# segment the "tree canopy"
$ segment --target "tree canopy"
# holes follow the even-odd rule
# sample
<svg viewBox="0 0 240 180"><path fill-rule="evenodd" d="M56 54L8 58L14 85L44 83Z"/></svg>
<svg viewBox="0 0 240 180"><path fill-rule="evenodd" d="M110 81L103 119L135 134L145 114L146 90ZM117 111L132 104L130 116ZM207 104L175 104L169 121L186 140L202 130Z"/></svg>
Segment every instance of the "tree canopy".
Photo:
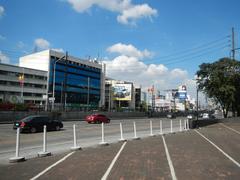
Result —
<svg viewBox="0 0 240 180"><path fill-rule="evenodd" d="M203 91L205 93L211 98L218 104L220 104L224 114L224 117L227 117L228 113L230 109L234 112L237 112L238 116L240 116L240 62L229 58L223 58L213 63L204 63L199 66L200 69L196 73L198 77L197 81L199 90Z"/></svg>

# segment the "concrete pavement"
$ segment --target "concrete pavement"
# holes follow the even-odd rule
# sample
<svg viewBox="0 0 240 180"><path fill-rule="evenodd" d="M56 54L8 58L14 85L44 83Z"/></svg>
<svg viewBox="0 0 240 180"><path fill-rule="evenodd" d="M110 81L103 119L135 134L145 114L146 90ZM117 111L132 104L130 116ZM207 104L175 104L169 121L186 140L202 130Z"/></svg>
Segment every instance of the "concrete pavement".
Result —
<svg viewBox="0 0 240 180"><path fill-rule="evenodd" d="M23 163L4 165L0 166L1 177L5 179L30 179L42 172L44 173L36 179L101 179L109 168L112 162L114 162L106 179L173 179L173 171L177 179L239 179L240 175L240 142L240 134L238 134L240 127L240 122L236 123L227 122L215 124L195 130L164 135L163 137L159 135L154 137L143 138L140 140L133 140L126 142L125 146L121 143L115 143L108 146L101 146L83 149L72 154L58 164L47 171L43 172L45 170L68 154L59 155L51 157L31 159ZM118 158L115 157L120 152ZM122 152L119 151L123 147ZM169 154L167 158L167 150ZM164 145L163 138L166 144Z"/></svg>

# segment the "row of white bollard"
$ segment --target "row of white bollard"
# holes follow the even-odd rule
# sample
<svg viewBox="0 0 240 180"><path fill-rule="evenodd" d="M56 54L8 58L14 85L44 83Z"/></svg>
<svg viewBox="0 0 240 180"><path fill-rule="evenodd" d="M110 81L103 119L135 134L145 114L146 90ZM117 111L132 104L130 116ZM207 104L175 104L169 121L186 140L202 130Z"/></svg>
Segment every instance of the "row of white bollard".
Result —
<svg viewBox="0 0 240 180"><path fill-rule="evenodd" d="M15 157L10 158L9 161L10 162L18 162L23 161L26 159L23 157L19 156L19 152L20 136L20 128L17 128L16 141L16 152ZM43 137L43 151L38 153L38 157L43 157L52 155L51 154L51 152L48 152L47 149L47 135L46 137L47 132L47 128L48 127L44 126ZM81 147L77 145L76 130L76 126L74 123L73 128L73 147L69 148L72 150L80 150L81 148ZM184 120L184 124L183 127L184 127L182 130L182 121L180 118L179 125L179 131L182 132L183 130L189 130L189 120ZM103 145L109 145L107 144L109 143L105 142L104 129L104 123L101 124L102 135L101 142L98 144ZM123 136L123 130L122 123L120 123L120 137L119 141L126 141ZM137 135L136 124L135 120L133 123L134 136L133 139L140 139ZM160 135L164 134L162 120L160 120L159 125L160 125L159 132ZM154 136L153 131L153 127L152 120L150 120L150 136ZM173 133L173 123L171 119L170 124L170 132Z"/></svg>

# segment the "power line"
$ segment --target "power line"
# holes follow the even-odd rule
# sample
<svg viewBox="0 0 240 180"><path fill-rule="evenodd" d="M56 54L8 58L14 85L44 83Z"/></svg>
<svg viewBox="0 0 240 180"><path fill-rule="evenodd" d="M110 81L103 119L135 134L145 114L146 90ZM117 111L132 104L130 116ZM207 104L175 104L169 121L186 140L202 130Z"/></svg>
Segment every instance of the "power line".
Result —
<svg viewBox="0 0 240 180"><path fill-rule="evenodd" d="M192 48L192 51L187 50L176 53L166 56L158 57L160 59L157 61L166 62L173 61L173 60L181 58L181 59L183 58L187 58L185 57L191 56L195 54L202 53L204 51L209 51L207 50L212 49L218 47L219 47L224 44L230 46L229 42L219 42L220 39L218 40L213 41L209 43L203 44L205 45L198 46L198 48ZM146 62L154 62L157 60L149 60ZM216 43L218 41L217 45ZM203 48L200 48L201 47ZM176 55L177 54L179 55Z"/></svg>
<svg viewBox="0 0 240 180"><path fill-rule="evenodd" d="M170 62L175 60L182 59L193 56L194 55L198 55L196 54L202 53L206 51L213 50L217 48L221 48L223 44L218 44L217 46L207 47L197 51L188 52L188 53L177 56L171 58L165 59L159 59L158 61L162 62L160 63L166 62ZM225 46L227 47L230 45L226 44L225 43L224 48ZM153 61L149 61L147 62L151 62ZM154 61L156 61L155 59Z"/></svg>
<svg viewBox="0 0 240 180"><path fill-rule="evenodd" d="M230 40L229 37L230 39L230 35L227 36L225 36L216 40L212 41L199 45L195 47L184 50L179 51L165 56L160 56L160 58L165 58L173 56L180 54L183 54L188 52L191 51L199 49L201 49L203 46L204 48L208 46L216 43L227 39Z"/></svg>
<svg viewBox="0 0 240 180"><path fill-rule="evenodd" d="M171 62L169 63L164 64L167 65L178 63L185 61L191 60L193 58L197 58L211 53L217 51L215 50L220 50L225 48L230 46L223 46L219 48L218 48L213 51L204 52L204 53L194 56L187 58L184 60Z"/></svg>

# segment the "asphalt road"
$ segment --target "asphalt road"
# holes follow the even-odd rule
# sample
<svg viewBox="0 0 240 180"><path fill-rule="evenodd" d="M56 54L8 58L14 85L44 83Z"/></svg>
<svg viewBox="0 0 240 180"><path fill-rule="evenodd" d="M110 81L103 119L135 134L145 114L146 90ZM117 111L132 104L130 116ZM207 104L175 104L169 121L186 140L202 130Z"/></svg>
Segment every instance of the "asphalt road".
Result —
<svg viewBox="0 0 240 180"><path fill-rule="evenodd" d="M101 124L89 124L83 121L75 121L73 122L64 122L64 128L60 131L55 131L47 132L47 151L48 151L54 154L68 151L73 145L73 124L76 124L77 144L83 148L91 146L98 145L101 141ZM123 131L123 135L125 139L132 139L134 136L133 125L133 121L136 121L137 136L142 137L149 136L150 132L150 120L152 120L153 124L153 134L160 134L160 120L162 120L163 133L170 133L171 120L164 118L151 118L151 119L146 118L144 119L133 119L125 120L127 119L114 120L104 126L105 132L105 141L109 143L117 142L120 138L120 130L119 125L122 121ZM7 164L10 158L15 156L16 138L16 130L13 130L11 124L0 124L0 164ZM32 134L28 133L20 133L20 155L28 159L37 156L38 152L42 152L43 137L43 133L36 133ZM172 119L173 131L176 132L180 130L180 119L182 119L181 124L183 130L183 118Z"/></svg>

